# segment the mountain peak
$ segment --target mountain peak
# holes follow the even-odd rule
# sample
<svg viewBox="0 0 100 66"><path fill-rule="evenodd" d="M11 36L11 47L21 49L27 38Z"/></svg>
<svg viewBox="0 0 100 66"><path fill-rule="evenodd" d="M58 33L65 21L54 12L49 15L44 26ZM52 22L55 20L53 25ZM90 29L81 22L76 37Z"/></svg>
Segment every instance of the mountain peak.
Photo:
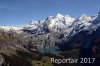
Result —
<svg viewBox="0 0 100 66"><path fill-rule="evenodd" d="M64 17L62 14L58 13L57 12L56 17L60 18Z"/></svg>
<svg viewBox="0 0 100 66"><path fill-rule="evenodd" d="M96 24L100 25L100 11L96 16L92 17L93 16L88 16L85 14L83 14L78 18L77 19L73 18L68 15L63 15L59 13L56 14L56 16L50 16L46 18L48 19L42 20L33 20L28 24L24 27L22 27L24 31L25 30L30 30L32 32L38 32L36 31L42 32L46 30L50 30L51 31L56 30L54 31L62 29L63 30L67 29L65 30L72 28L79 29L80 28L81 29L89 29L92 25ZM4 25L6 26L1 26L0 28L2 28L8 31L10 31L8 30L13 28L15 30L19 30L19 29L15 27L11 27ZM78 28L76 27L80 27Z"/></svg>
<svg viewBox="0 0 100 66"><path fill-rule="evenodd" d="M91 20L91 16L85 15L87 14L82 14L79 18L80 21L84 22L85 20L85 22Z"/></svg>
<svg viewBox="0 0 100 66"><path fill-rule="evenodd" d="M86 14L82 14L79 19L81 19L87 17L87 15Z"/></svg>
<svg viewBox="0 0 100 66"><path fill-rule="evenodd" d="M34 20L32 20L32 22L31 20L29 24L32 25L38 23L38 21Z"/></svg>

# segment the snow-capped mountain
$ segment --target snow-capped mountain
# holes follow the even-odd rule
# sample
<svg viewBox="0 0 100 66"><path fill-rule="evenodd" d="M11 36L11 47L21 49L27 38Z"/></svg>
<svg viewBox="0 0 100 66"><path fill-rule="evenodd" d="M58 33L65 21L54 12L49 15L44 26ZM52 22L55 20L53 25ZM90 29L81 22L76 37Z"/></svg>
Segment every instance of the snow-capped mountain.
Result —
<svg viewBox="0 0 100 66"><path fill-rule="evenodd" d="M97 37L99 36L100 38L100 11L98 14L94 16L90 16L83 14L78 18L77 19L73 18L68 15L64 16L65 15L57 14L56 16L52 16L48 17L44 20L34 21L36 20L31 21L30 23L25 26L21 28L14 27L10 26L0 26L0 29L3 29L5 31L11 31L9 30L15 31L19 33L20 33L20 31L26 32L30 34L31 34L31 37L33 34L42 35L44 37L48 36L46 37L48 38L44 38L48 40L49 36L50 38L52 34L53 37L51 37L56 39L54 43L56 44L56 41L58 45L57 46L62 49L63 49L69 46L73 41L74 43L74 41L79 43L81 47L83 47L88 48L92 46L93 45L91 45L96 38ZM29 36L28 34L27 36Z"/></svg>
<svg viewBox="0 0 100 66"><path fill-rule="evenodd" d="M79 44L80 48L81 48L85 49L83 48L90 49L92 46L93 48L94 43L95 45L94 41L96 41L96 39L100 38L100 11L97 15L93 16L82 15L82 16L75 20L71 26L67 32L66 30L67 34L66 32L66 38L64 39L66 39L64 44L60 43L58 46L60 49L65 50L67 49L64 49L72 44L74 43L72 42L77 42L73 44Z"/></svg>
<svg viewBox="0 0 100 66"><path fill-rule="evenodd" d="M100 54L100 52L97 51L99 51L98 48L100 48L100 15L100 11L98 14L94 16L90 16L83 14L78 18L77 19L73 18L68 15L64 16L65 15L58 14L55 16L51 16L47 18L44 20L40 20L38 21L34 20L30 22L25 26L20 28L20 27L7 26L5 25L0 26L0 31L2 30L6 31L1 33L0 34L0 45L1 55L3 55L5 56L0 59L4 58L4 62L3 63L7 60L7 64L8 62L9 61L5 58L12 58L12 60L11 62L10 60L11 64L14 58L17 59L17 60L21 58L23 62L26 58L28 62L27 56L28 56L29 56L29 60L31 58L33 53L33 56L39 57L42 53L39 52L38 49L41 50L43 50L47 55L49 54L55 56L51 52L53 51L52 48L55 48L56 51L58 51L56 55L61 54L58 56L62 55L63 57L67 57L67 55L72 55L72 59L74 57L80 58L81 57L85 58L98 57L98 55L91 55L89 55L94 53L91 52L95 49L96 51L96 53L95 54ZM12 30L13 31L18 33L23 32L20 34L13 35ZM8 34L4 32L11 32L12 34ZM23 53L26 54L24 58L23 56ZM32 53L29 55L29 54L27 55L26 52L28 53ZM74 56L73 53L74 53L78 54ZM22 33L24 32L26 32L30 34ZM53 52L54 54L55 52L55 51ZM58 53L59 51L61 52L59 53ZM11 37L14 36L16 37ZM33 52L36 51L35 53ZM96 48L94 48L95 46ZM61 51L59 50L63 50ZM18 59L17 58L18 55ZM46 50L47 49L49 50ZM3 53L4 51L4 54ZM14 57L15 56L17 57Z"/></svg>
<svg viewBox="0 0 100 66"><path fill-rule="evenodd" d="M52 17L48 17L51 19L46 20L48 24L48 28L51 30L55 30L56 31L58 29L65 29L69 27L70 25L71 27L71 25L75 19L76 18L73 18L68 15L64 16L58 13L57 15L51 18Z"/></svg>
<svg viewBox="0 0 100 66"><path fill-rule="evenodd" d="M96 31L97 28L100 27L100 13L96 14L98 15L92 16L88 16L85 14L84 14L74 21L72 25L71 24L71 28L69 28L70 31L71 29L70 34L69 36L73 35L81 31L90 31L87 33L93 33L91 32Z"/></svg>
<svg viewBox="0 0 100 66"><path fill-rule="evenodd" d="M48 17L44 20L40 21L42 20L38 21L32 20L34 21L32 21L24 27L24 31L28 30L28 33L30 29L31 31L29 32L38 33L43 33L51 31L56 31L68 29L74 21L76 19L74 18L73 18L68 15L65 16L58 13L56 16L52 16Z"/></svg>
<svg viewBox="0 0 100 66"><path fill-rule="evenodd" d="M21 27L17 27L11 26L2 25L1 27L0 25L0 29L5 31L6 32L11 31L15 32L20 33L22 29Z"/></svg>
<svg viewBox="0 0 100 66"><path fill-rule="evenodd" d="M80 32L81 31L88 31L86 30L90 31L90 33L94 30L98 29L96 28L100 26L100 13L96 14L98 15L92 16L87 16L86 14L82 14L79 18L76 19L71 17L68 15L63 15L58 13L58 14L54 16L50 16L48 17L44 20L38 20L40 21L33 20L28 24L25 26L21 28L17 27L2 25L4 26L0 26L0 28L5 30L6 31L12 30L17 31L24 30L22 31L27 32L33 34L40 34L47 33L51 31L53 31L57 32L62 31L66 33L66 36L70 36L75 34L76 33Z"/></svg>

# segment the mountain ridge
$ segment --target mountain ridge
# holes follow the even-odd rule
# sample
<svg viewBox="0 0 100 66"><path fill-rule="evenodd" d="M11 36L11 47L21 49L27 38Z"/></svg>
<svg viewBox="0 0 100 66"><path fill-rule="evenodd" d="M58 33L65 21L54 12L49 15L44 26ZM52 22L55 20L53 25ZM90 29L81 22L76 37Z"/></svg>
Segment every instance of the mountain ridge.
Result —
<svg viewBox="0 0 100 66"><path fill-rule="evenodd" d="M33 20L30 22L28 22L30 23L23 27L18 28L20 27L6 26L7 25L0 26L0 28L6 31L14 30L17 31L24 31L22 32L26 31L27 33L27 30L31 32L33 32L33 34L37 33L37 35L39 31L41 34L46 32L46 30L51 31L62 31L60 30L69 31L70 30L71 31L73 27L73 30L79 30L84 29L85 30L89 30L91 26L91 29L96 29L97 26L99 26L99 24L96 25L96 22L95 25L91 22L95 22L99 20L100 16L100 11L97 15L93 16L87 16L86 14L82 14L79 18L76 19L71 17L68 15L63 15L59 13L56 14L58 15L52 16L47 17L45 20L38 20L40 21Z"/></svg>

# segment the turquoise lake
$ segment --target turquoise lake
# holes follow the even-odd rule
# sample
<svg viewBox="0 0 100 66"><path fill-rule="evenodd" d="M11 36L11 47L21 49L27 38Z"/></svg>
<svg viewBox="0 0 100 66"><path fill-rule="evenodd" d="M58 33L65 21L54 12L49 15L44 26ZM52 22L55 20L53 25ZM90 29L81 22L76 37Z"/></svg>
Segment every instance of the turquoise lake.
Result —
<svg viewBox="0 0 100 66"><path fill-rule="evenodd" d="M43 53L49 53L57 55L59 55L60 52L58 48L56 47L52 47L48 48L38 48L37 51Z"/></svg>

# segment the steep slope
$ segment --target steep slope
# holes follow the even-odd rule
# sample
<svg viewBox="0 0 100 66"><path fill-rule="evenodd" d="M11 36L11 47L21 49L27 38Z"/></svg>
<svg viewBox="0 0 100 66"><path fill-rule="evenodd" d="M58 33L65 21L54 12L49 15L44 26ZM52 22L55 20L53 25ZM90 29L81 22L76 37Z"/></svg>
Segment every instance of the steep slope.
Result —
<svg viewBox="0 0 100 66"><path fill-rule="evenodd" d="M92 16L88 16L84 14L73 22L73 24L72 24L70 29L69 30L71 29L73 31L71 31L69 36L72 36L77 33L83 31L89 31L87 32L91 34L93 32L91 31L96 31L97 28L100 27L100 13L96 14L98 15Z"/></svg>
<svg viewBox="0 0 100 66"><path fill-rule="evenodd" d="M49 24L48 27L49 25L49 29L57 31L55 30L60 29L65 29L69 27L71 27L69 26L73 23L74 19L75 18L72 18L68 15L64 16L60 14L57 14L56 16L51 19L48 20Z"/></svg>
<svg viewBox="0 0 100 66"><path fill-rule="evenodd" d="M36 20L31 21L28 25L24 27L24 31L35 34L38 34L47 33L51 31L61 31L69 28L75 19L76 18L72 18L68 15L64 16L60 14L55 15L57 16L51 16L45 19L46 20L34 21Z"/></svg>
<svg viewBox="0 0 100 66"><path fill-rule="evenodd" d="M47 53L53 52L53 50L51 51L49 50L53 48L58 48L54 50L61 50L59 51L64 50L66 54L62 55L66 57L68 57L67 56L76 58L77 55L77 58L89 58L93 57L100 58L99 43L100 45L100 11L97 15L93 16L88 16L83 14L83 15L76 19L72 18L69 16L64 16L60 14L58 14L55 16L51 16L44 20L36 21L34 20L32 21L28 24L25 27L21 28L6 26L0 26L0 60L1 60L0 65L5 64L4 66L32 66L31 60L32 62L33 60L33 65L34 63L33 59L38 61L38 60L42 59L42 53L37 52L39 47L40 50L44 49L44 54ZM21 33L17 33L21 31L24 31ZM46 54L47 56L52 54ZM41 64L37 62L35 62L38 64ZM48 50L48 51L46 50L47 48ZM99 61L97 60L96 60L97 62ZM23 33L26 32L28 33ZM86 65L89 66L91 65ZM98 55L97 53L98 51ZM28 34L29 33L31 34ZM98 48L95 48L96 47ZM68 51L65 51L66 50ZM16 61L13 61L14 60Z"/></svg>
<svg viewBox="0 0 100 66"><path fill-rule="evenodd" d="M94 46L92 45L93 41L97 38L96 37L100 36L100 14L99 12L96 16L92 16L82 15L82 16L75 20L71 26L72 27L68 30L72 30L68 33L70 34L67 34L66 38L67 42L66 43L62 45L60 43L60 46L58 47L62 48L67 46L73 43L74 42L78 43L80 46L81 47L87 48L91 48Z"/></svg>

